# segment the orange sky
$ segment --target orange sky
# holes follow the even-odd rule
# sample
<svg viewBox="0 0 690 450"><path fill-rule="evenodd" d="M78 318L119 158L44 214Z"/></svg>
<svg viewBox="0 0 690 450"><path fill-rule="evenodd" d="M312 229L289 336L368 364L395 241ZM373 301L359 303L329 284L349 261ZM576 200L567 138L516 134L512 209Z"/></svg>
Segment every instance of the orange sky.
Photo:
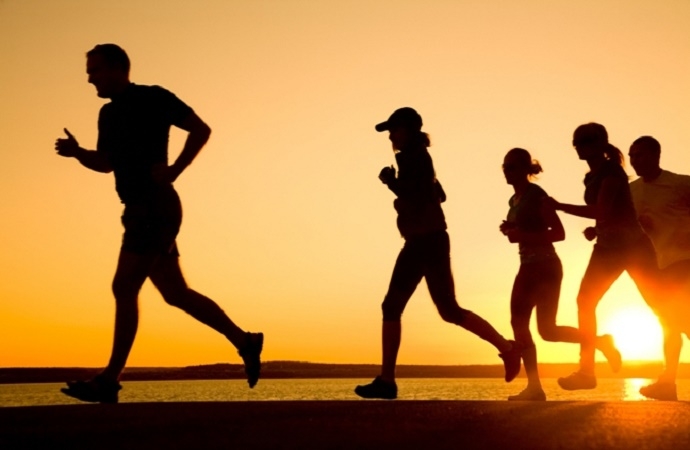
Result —
<svg viewBox="0 0 690 450"><path fill-rule="evenodd" d="M163 85L185 101L214 129L210 142L176 184L186 212L179 240L182 266L191 286L216 300L243 328L266 333L265 359L374 363L379 361L380 305L402 240L396 231L392 194L376 179L380 168L394 162L387 137L372 128L399 106L413 106L422 114L437 172L449 197L446 206L459 304L482 315L506 335L510 334L508 298L518 263L517 249L497 232L511 193L499 169L505 152L516 145L530 150L546 170L537 182L560 201L581 202L586 166L570 147L572 130L581 123L595 120L608 126L611 140L625 152L634 138L647 133L661 140L663 167L690 174L690 2L683 0L488 1L424 0L281 0L180 2L0 0L0 133L2 137L0 259L0 366L98 366L105 363L110 349L114 307L109 288L121 239L120 208L111 175L96 174L54 154L53 143L66 126L86 148L95 148L97 112L103 102L86 82L84 53L98 43L116 42L129 51L133 82ZM170 307L148 283L142 291L140 332L129 362L131 366L181 365L240 361L225 339ZM406 309L400 363L430 364L499 363L494 348L466 332L440 320L423 284ZM562 215L568 239L556 245L565 268L559 322L576 325L575 294L592 246L580 234L588 221ZM599 308L601 330L614 331L616 314L644 305L626 275L608 294ZM577 361L578 346L537 342L542 362ZM632 349L623 357L659 359L660 348L636 352ZM176 131L171 138L171 156L180 151L183 135Z"/></svg>

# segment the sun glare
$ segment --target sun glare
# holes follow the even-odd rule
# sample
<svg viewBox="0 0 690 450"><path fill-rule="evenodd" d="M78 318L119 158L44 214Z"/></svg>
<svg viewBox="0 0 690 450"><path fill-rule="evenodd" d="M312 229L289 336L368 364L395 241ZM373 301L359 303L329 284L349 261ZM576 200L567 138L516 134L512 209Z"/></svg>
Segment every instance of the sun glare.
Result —
<svg viewBox="0 0 690 450"><path fill-rule="evenodd" d="M662 358L662 330L655 316L647 307L630 306L617 312L602 324L601 330L613 335L617 346L621 352L624 360L658 360Z"/></svg>

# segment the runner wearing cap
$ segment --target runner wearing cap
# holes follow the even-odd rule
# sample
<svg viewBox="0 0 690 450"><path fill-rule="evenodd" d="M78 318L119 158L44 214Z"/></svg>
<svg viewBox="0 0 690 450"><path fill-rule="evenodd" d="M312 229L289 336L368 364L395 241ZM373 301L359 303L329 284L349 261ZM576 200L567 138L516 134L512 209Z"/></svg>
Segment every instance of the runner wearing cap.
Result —
<svg viewBox="0 0 690 450"><path fill-rule="evenodd" d="M430 144L429 136L422 130L422 118L413 108L405 107L397 110L384 122L378 124L375 128L378 132L388 131L395 154L398 172L391 166L381 170L379 178L396 196L394 206L397 212L397 226L405 242L396 262L388 290L382 305L383 316L382 335L382 365L380 374L370 384L357 386L354 393L364 398L396 399L397 387L395 380L395 367L401 339L401 317L407 303L421 280L425 278L432 299L443 320L461 326L497 347L504 364L506 381L512 381L519 372L521 355L518 346L503 337L485 320L468 310L461 308L456 301L450 261L450 246L446 223L441 204L447 198L435 175L432 160L427 150Z"/></svg>

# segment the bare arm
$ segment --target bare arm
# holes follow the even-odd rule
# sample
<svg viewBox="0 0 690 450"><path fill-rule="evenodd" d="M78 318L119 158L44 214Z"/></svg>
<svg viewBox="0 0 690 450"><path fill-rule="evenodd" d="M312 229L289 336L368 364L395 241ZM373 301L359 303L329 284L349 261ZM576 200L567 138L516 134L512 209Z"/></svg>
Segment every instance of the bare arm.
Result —
<svg viewBox="0 0 690 450"><path fill-rule="evenodd" d="M592 219L596 219L596 205L575 205L562 203L558 202L551 198L549 199L553 201L551 204L554 210L559 210L571 215L574 215L580 217Z"/></svg>
<svg viewBox="0 0 690 450"><path fill-rule="evenodd" d="M154 177L160 182L174 182L179 176L192 162L209 139L211 132L210 127L198 116L194 113L190 113L183 121L180 125L181 128L189 133L185 142L183 149L174 163L167 167L157 167L154 172Z"/></svg>
<svg viewBox="0 0 690 450"><path fill-rule="evenodd" d="M597 201L595 205L575 205L560 203L552 198L545 199L545 203L551 206L556 210L560 210L568 214L590 219L601 220L606 219L606 216L612 211L620 189L624 188L623 181L613 177L608 177L603 180L597 197Z"/></svg>
<svg viewBox="0 0 690 450"><path fill-rule="evenodd" d="M65 127L64 131L68 138L57 138L55 146L58 155L65 157L74 157L85 167L94 171L104 173L110 173L113 169L107 157L103 154L96 151L83 149L79 145L77 141L71 133Z"/></svg>

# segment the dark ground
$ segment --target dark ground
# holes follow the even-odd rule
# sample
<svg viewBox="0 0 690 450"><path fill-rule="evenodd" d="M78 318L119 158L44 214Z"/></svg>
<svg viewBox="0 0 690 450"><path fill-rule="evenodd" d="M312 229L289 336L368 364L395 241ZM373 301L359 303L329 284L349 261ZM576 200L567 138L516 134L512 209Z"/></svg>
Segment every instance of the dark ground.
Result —
<svg viewBox="0 0 690 450"><path fill-rule="evenodd" d="M690 449L690 402L550 402L538 403L516 402L428 401L277 401L273 402L128 403L116 405L83 405L0 408L0 449L52 448L131 449L223 448L228 449L505 449L634 449L639 450Z"/></svg>

